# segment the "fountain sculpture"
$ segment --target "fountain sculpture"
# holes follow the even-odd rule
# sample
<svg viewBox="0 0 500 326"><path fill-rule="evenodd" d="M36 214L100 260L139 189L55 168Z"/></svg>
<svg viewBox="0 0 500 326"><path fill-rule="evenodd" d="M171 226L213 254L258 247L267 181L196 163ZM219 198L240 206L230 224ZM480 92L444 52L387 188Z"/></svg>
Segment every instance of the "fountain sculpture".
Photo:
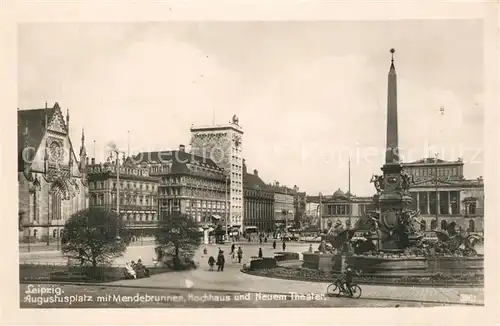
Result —
<svg viewBox="0 0 500 326"><path fill-rule="evenodd" d="M346 256L346 262L368 275L381 276L428 276L436 273L451 274L459 274L465 271L475 273L483 273L483 257L476 252L473 245L483 239L478 235L469 235L458 232L453 222L447 231L435 231L438 241L434 242L424 238L424 234L420 232L420 223L417 219L419 212L410 209L412 201L409 191L414 180L403 171L399 156L397 110L397 78L394 62L394 49L391 49L392 58L388 78L388 91L387 124L385 163L381 168L383 175L373 175L370 182L374 184L376 191L374 198L376 210L367 214L358 221L353 229L330 229L323 237L331 246L320 245L323 256L328 250L331 257L329 265L327 257L314 258L314 256L304 254L304 264L311 267L316 261L319 269L330 266L339 271L341 256ZM355 233L364 232L364 240L352 240Z"/></svg>

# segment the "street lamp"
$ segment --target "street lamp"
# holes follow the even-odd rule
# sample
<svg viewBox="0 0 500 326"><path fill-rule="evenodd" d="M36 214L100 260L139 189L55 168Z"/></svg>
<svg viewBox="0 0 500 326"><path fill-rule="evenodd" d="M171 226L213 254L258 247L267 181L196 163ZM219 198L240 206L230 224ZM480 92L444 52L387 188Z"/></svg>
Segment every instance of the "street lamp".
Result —
<svg viewBox="0 0 500 326"><path fill-rule="evenodd" d="M120 177L119 179L120 173L120 169L119 154L122 153L124 154L124 152L114 148L113 152L116 153L116 176L117 180L116 187L117 191L116 202L116 208L118 219L117 233L116 238L118 241L121 240L119 232L119 226L121 221L120 210Z"/></svg>
<svg viewBox="0 0 500 326"><path fill-rule="evenodd" d="M226 232L226 236L228 240L229 238L229 214L228 195L228 187L229 175L227 174L225 174L225 216Z"/></svg>

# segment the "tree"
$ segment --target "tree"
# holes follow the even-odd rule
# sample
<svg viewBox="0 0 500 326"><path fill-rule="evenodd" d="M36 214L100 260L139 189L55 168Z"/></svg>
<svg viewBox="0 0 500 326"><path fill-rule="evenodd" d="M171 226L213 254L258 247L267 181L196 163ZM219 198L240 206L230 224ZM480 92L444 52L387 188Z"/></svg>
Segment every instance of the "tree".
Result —
<svg viewBox="0 0 500 326"><path fill-rule="evenodd" d="M61 250L67 257L75 259L79 261L81 266L91 265L95 271L99 265L110 264L116 258L122 256L130 239L125 234L125 230L123 220L119 218L117 214L107 210L91 208L75 214L66 222L61 239Z"/></svg>
<svg viewBox="0 0 500 326"><path fill-rule="evenodd" d="M178 212L174 212L166 216L159 222L159 226L155 234L156 242L156 251L161 256L170 256L172 259L174 269L182 269L186 267L186 263L190 265L196 251L201 244L201 236L198 224L189 216Z"/></svg>

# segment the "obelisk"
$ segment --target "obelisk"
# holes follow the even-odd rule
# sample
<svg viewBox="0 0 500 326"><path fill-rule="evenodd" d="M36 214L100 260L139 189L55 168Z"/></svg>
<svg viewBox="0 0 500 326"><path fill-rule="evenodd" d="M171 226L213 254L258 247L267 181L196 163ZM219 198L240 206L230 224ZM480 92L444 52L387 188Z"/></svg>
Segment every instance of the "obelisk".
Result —
<svg viewBox="0 0 500 326"><path fill-rule="evenodd" d="M389 70L388 79L388 86L387 109L387 121L386 144L386 153L385 164L399 164L398 130L397 97L397 77L396 70L394 64L394 56L395 50L391 48L391 65Z"/></svg>
<svg viewBox="0 0 500 326"><path fill-rule="evenodd" d="M380 211L380 228L384 234L382 241L382 249L389 250L397 250L402 248L402 243L397 231L400 226L400 220L399 216L407 209L408 205L411 201L411 197L402 189L402 167L400 163L398 142L397 85L397 76L394 61L394 54L395 50L391 48L391 63L388 76L387 118L386 145L386 150L385 163L382 168L383 174L383 187L378 200Z"/></svg>

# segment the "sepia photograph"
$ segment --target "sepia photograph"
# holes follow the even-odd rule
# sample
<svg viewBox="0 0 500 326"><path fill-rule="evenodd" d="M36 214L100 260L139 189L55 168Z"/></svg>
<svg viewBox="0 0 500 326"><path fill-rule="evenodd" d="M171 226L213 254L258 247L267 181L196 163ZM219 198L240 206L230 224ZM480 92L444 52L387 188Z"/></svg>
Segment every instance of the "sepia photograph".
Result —
<svg viewBox="0 0 500 326"><path fill-rule="evenodd" d="M16 27L17 91L17 163L19 302L20 313L48 309L67 311L108 308L178 308L197 315L204 308L241 308L250 324L252 308L282 308L282 314L297 308L414 308L443 307L465 309L486 307L486 260L497 259L495 252L485 250L487 202L498 195L484 192L488 177L484 161L498 149L486 146L486 124L485 27L482 19L446 19L277 21L269 20L214 20L99 22L19 22Z"/></svg>

